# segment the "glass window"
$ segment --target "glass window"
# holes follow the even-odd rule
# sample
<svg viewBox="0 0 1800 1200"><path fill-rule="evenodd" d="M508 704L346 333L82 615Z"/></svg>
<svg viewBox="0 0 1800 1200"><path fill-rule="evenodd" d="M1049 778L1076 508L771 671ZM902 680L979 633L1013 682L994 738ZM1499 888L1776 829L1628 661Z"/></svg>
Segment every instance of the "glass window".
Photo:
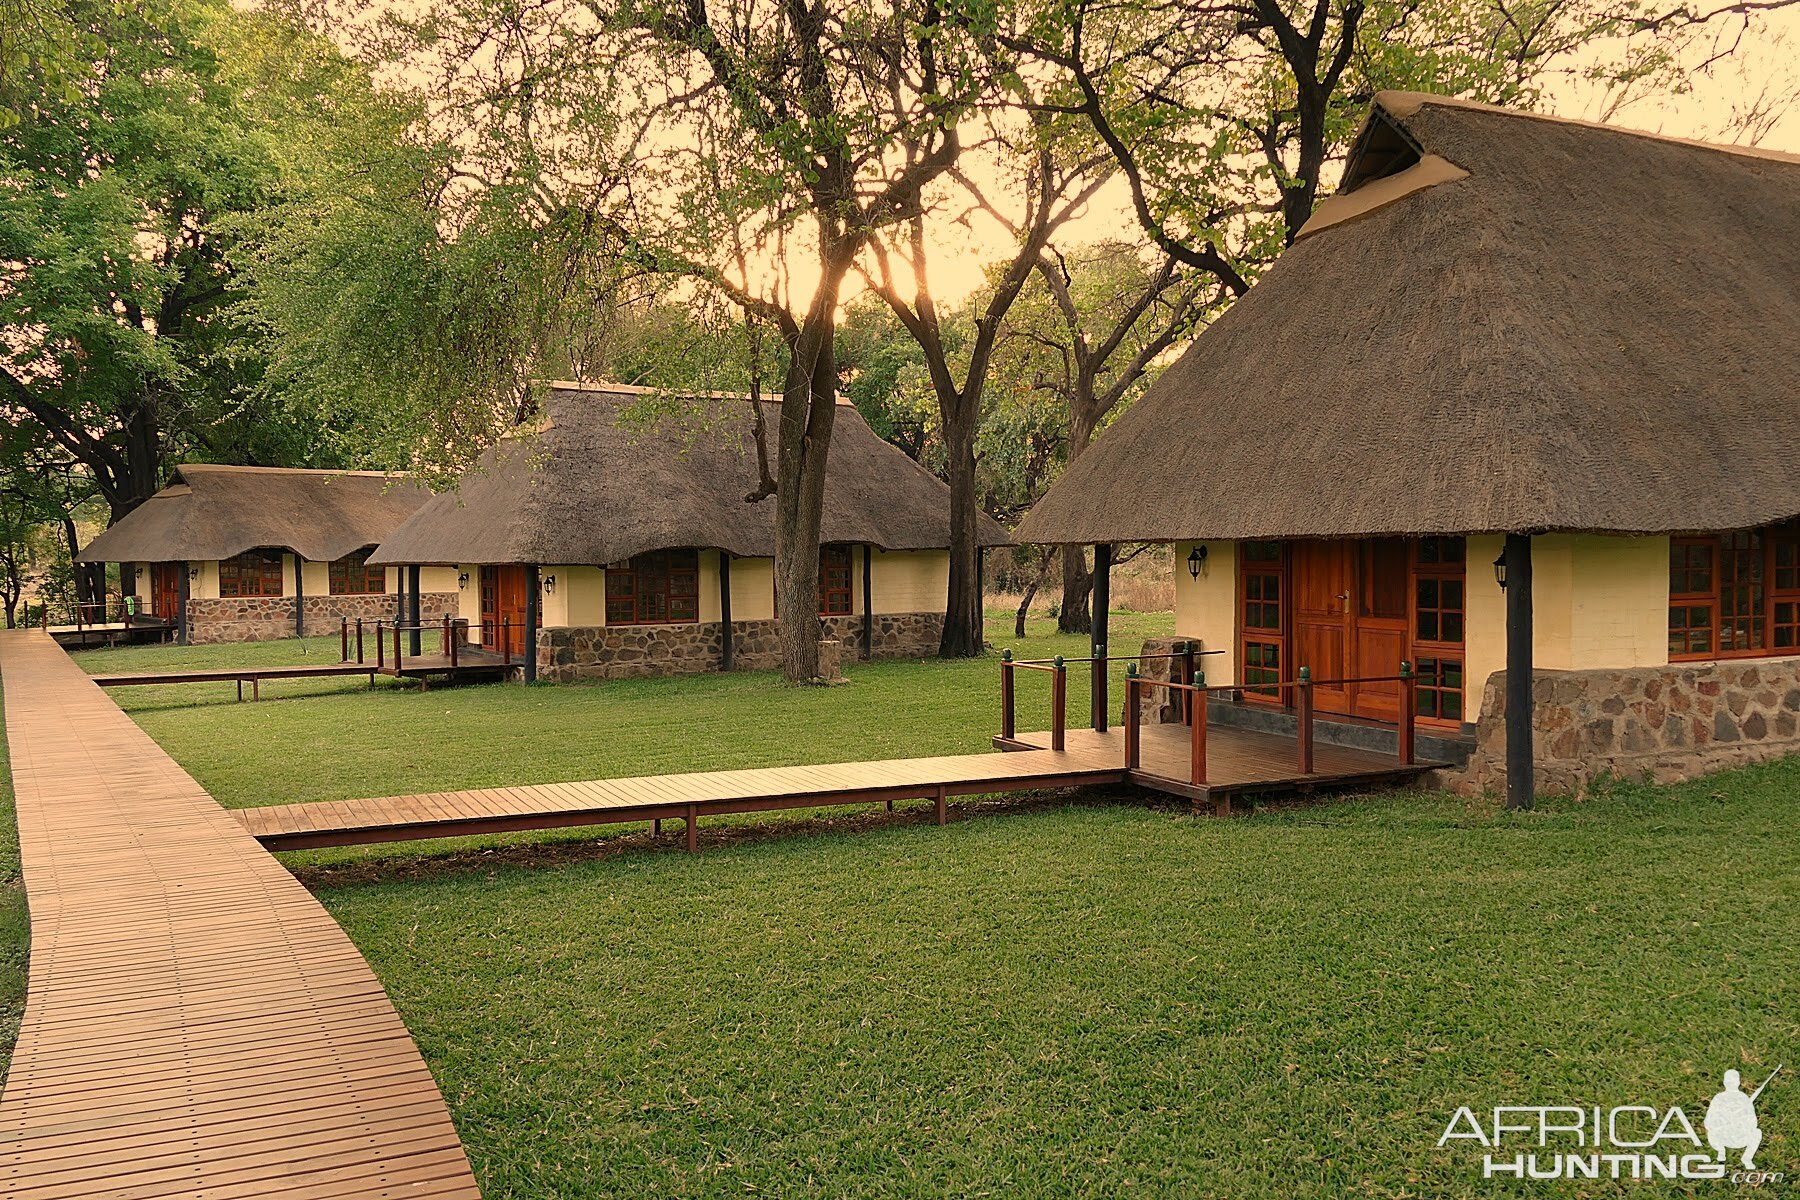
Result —
<svg viewBox="0 0 1800 1200"><path fill-rule="evenodd" d="M627 562L609 564L606 568L606 617L608 625L697 623L698 619L698 550L651 551L634 557Z"/></svg>
<svg viewBox="0 0 1800 1200"><path fill-rule="evenodd" d="M852 555L850 546L836 545L821 546L819 590L821 615L844 615L852 612Z"/></svg>
<svg viewBox="0 0 1800 1200"><path fill-rule="evenodd" d="M226 598L247 597L278 597L283 595L283 552L271 549L257 549L219 561L219 595Z"/></svg>
<svg viewBox="0 0 1800 1200"><path fill-rule="evenodd" d="M1705 537L1675 537L1670 544L1669 652L1672 659L1687 660L1794 653L1800 646L1800 624L1795 620L1800 602L1800 525L1790 522L1778 527Z"/></svg>
<svg viewBox="0 0 1800 1200"><path fill-rule="evenodd" d="M332 595L378 594L386 591L386 573L383 567L370 567L367 561L373 549L364 549L330 562L328 571L329 591Z"/></svg>

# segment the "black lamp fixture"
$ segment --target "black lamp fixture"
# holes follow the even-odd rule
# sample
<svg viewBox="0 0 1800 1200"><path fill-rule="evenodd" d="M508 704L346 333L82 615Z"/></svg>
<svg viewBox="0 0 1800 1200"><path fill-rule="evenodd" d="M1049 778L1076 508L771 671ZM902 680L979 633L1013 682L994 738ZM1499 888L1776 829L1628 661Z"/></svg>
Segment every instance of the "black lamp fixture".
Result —
<svg viewBox="0 0 1800 1200"><path fill-rule="evenodd" d="M1495 577L1499 587L1504 591L1507 586L1507 566L1506 555L1504 550L1493 562Z"/></svg>
<svg viewBox="0 0 1800 1200"><path fill-rule="evenodd" d="M464 571L459 573L458 578L458 584L459 590L465 590L470 582L470 572Z"/></svg>
<svg viewBox="0 0 1800 1200"><path fill-rule="evenodd" d="M553 574L543 577L543 589L546 594L554 594L556 590L556 576Z"/></svg>
<svg viewBox="0 0 1800 1200"><path fill-rule="evenodd" d="M1208 547L1203 544L1197 544L1191 549L1186 561L1191 578L1197 582L1205 566L1208 556Z"/></svg>

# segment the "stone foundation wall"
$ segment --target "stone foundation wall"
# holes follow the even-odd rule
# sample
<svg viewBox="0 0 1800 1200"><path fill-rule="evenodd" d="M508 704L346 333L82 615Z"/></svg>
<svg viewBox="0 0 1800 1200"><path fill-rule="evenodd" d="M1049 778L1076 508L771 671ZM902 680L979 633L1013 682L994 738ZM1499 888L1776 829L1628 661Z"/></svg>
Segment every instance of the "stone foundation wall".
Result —
<svg viewBox="0 0 1800 1200"><path fill-rule="evenodd" d="M295 637L295 597L192 598L188 599L189 641L195 644L272 640ZM391 623L395 619L397 599L392 593L381 594L304 596L301 600L305 613L305 630L308 636L337 635L345 618L353 622L360 617L370 626L377 620ZM428 625L458 611L456 593L421 592L421 622Z"/></svg>
<svg viewBox="0 0 1800 1200"><path fill-rule="evenodd" d="M670 625L548 628L538 632L538 675L544 680L610 679L694 673L722 669L724 624L722 622ZM880 658L923 657L937 653L944 617L936 613L876 614L873 651ZM748 670L777 670L781 663L778 624L773 620L733 621L734 668ZM862 620L860 616L827 618L822 622L826 636L842 639L845 662L853 662L860 655Z"/></svg>
<svg viewBox="0 0 1800 1200"><path fill-rule="evenodd" d="M1534 678L1534 755L1536 787L1545 794L1576 793L1601 774L1669 783L1731 767L1800 753L1800 657L1659 666L1619 670L1537 671ZM1465 790L1505 788L1504 672L1490 677L1477 730L1477 748L1464 772L1445 781Z"/></svg>

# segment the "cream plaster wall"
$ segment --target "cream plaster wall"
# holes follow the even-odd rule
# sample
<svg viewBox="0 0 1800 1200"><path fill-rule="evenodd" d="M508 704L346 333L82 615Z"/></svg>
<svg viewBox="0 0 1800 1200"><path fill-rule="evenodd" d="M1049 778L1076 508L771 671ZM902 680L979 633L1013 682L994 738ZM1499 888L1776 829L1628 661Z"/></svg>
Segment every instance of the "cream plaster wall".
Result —
<svg viewBox="0 0 1800 1200"><path fill-rule="evenodd" d="M1199 640L1203 651L1222 651L1199 660L1208 685L1237 683L1237 542L1213 541L1202 543L1207 549L1207 559L1198 580L1189 575L1186 560L1196 543L1184 542L1175 545L1176 635L1181 638ZM1136 647L1114 647L1117 653L1131 653Z"/></svg>
<svg viewBox="0 0 1800 1200"><path fill-rule="evenodd" d="M774 594L774 560L770 558L734 558L730 566L733 621L769 620L775 617ZM717 620L716 563L714 579L710 589L703 583L703 612L709 590L712 595L712 620Z"/></svg>
<svg viewBox="0 0 1800 1200"><path fill-rule="evenodd" d="M872 566L873 612L880 614L923 612L943 612L947 601L950 563L948 550L884 551L873 549ZM853 615L859 615L863 610L860 554L853 554Z"/></svg>
<svg viewBox="0 0 1800 1200"><path fill-rule="evenodd" d="M198 567L199 577L190 581L189 593L192 598L215 599L219 597L218 566L216 559L187 564L191 572L193 568Z"/></svg>
<svg viewBox="0 0 1800 1200"><path fill-rule="evenodd" d="M1629 668L1667 664L1668 538L1553 534L1533 538L1534 612L1534 662L1545 669ZM1204 659L1208 682L1237 682L1236 543L1210 541L1207 567L1198 582L1187 576L1185 560L1194 543L1176 544L1177 636L1201 639L1204 649L1227 651ZM1490 674L1505 669L1505 598L1491 567L1504 545L1500 535L1477 535L1466 539L1465 695L1470 722L1476 719Z"/></svg>

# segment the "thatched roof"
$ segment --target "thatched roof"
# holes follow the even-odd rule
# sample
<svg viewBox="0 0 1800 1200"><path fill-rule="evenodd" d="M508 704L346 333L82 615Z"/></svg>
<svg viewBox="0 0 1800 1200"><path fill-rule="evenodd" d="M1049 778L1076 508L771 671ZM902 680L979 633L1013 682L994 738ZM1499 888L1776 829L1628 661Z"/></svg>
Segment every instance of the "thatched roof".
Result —
<svg viewBox="0 0 1800 1200"><path fill-rule="evenodd" d="M1019 540L1040 543L1517 531L1669 532L1744 528L1800 515L1800 157L1712 146L1407 93L1382 93L1355 147L1341 194L1325 202L1294 245L1059 480L1017 530Z"/></svg>
<svg viewBox="0 0 1800 1200"><path fill-rule="evenodd" d="M256 547L292 550L308 560L329 561L379 543L429 499L429 493L404 477L376 473L188 464L177 469L170 484L97 537L78 555L82 562L200 561L227 558Z"/></svg>
<svg viewBox="0 0 1800 1200"><path fill-rule="evenodd" d="M434 498L383 543L371 561L390 564L519 563L604 564L662 548L718 548L743 557L774 555L776 501L744 502L758 482L750 403L736 396L662 403L644 388L556 385L546 397L544 424L532 434L508 439L463 476L456 489ZM825 542L866 543L893 550L947 547L949 539L949 491L945 484L872 431L852 406L836 410L829 454L822 534ZM983 545L1007 544L1006 531L983 515L979 533ZM773 404L766 411L768 441L773 455L778 412ZM652 423L644 419L653 410L662 415Z"/></svg>

